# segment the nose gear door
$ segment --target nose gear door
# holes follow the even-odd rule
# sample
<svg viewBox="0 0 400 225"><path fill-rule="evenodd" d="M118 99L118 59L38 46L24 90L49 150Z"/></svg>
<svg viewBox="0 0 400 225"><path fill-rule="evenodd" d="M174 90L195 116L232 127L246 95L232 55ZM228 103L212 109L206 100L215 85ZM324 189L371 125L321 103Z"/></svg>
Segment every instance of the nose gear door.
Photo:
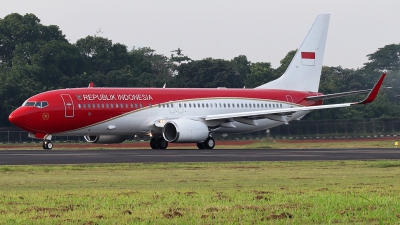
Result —
<svg viewBox="0 0 400 225"><path fill-rule="evenodd" d="M60 95L64 103L65 111L65 117L74 117L74 107L72 99L70 95L68 94L62 94Z"/></svg>

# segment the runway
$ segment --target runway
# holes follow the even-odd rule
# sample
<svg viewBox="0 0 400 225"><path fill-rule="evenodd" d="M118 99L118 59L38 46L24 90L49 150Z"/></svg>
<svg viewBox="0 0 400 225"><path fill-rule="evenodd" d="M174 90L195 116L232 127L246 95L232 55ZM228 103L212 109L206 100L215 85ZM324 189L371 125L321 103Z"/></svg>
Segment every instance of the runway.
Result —
<svg viewBox="0 0 400 225"><path fill-rule="evenodd" d="M58 164L84 164L107 163L150 163L173 162L231 162L254 161L298 161L321 160L366 160L389 159L400 159L400 149L391 148L389 149L260 149L238 150L50 150L8 150L0 151L0 165L36 165L41 164L45 165Z"/></svg>

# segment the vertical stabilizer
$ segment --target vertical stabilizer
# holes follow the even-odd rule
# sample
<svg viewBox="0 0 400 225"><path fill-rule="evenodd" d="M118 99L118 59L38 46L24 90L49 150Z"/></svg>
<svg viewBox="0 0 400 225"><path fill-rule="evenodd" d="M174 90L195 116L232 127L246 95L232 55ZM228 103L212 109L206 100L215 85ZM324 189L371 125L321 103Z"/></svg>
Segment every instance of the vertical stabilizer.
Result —
<svg viewBox="0 0 400 225"><path fill-rule="evenodd" d="M330 16L329 14L319 14L299 49L298 50L284 74L280 78L255 88L258 89L280 89L302 91L318 92L320 78L327 34Z"/></svg>

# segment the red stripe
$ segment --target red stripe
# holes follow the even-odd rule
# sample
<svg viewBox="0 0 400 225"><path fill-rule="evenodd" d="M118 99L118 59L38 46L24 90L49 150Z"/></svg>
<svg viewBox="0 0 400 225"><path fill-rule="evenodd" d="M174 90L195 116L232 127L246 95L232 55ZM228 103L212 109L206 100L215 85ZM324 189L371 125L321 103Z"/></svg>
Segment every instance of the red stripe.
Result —
<svg viewBox="0 0 400 225"><path fill-rule="evenodd" d="M303 59L315 59L315 52L301 52L302 58Z"/></svg>

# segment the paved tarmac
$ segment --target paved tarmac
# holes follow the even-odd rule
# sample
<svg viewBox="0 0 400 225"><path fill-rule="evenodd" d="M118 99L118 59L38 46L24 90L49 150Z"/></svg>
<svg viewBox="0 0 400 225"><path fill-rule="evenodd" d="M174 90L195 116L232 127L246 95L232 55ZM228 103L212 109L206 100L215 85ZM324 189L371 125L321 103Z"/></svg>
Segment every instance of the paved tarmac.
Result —
<svg viewBox="0 0 400 225"><path fill-rule="evenodd" d="M24 165L47 164L83 164L106 163L148 163L171 162L228 162L251 161L298 161L321 160L366 160L389 159L400 159L400 149L393 148L389 149L260 149L238 150L4 150L0 151L0 165Z"/></svg>

